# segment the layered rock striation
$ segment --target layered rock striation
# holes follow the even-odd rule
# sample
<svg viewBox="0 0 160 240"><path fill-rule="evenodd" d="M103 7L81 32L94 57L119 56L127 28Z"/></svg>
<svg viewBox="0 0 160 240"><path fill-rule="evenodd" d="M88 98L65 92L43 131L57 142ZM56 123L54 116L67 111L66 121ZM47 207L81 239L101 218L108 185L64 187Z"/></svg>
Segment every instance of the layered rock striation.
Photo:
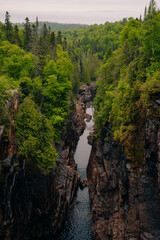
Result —
<svg viewBox="0 0 160 240"><path fill-rule="evenodd" d="M139 147L136 151L140 151L145 154L142 162L139 158L139 164L133 164L129 156L127 155L123 145L113 141L110 124L106 123L101 133L101 139L98 141L93 141L93 145L87 171L88 175L90 194L94 221L93 230L96 240L106 240L110 239L119 240L141 240L156 240L160 239L160 114L159 116L160 103L159 96L154 96L150 107L145 113L142 123L140 134L137 132L137 137L144 135L139 141ZM141 156L144 154L139 154L136 156Z"/></svg>

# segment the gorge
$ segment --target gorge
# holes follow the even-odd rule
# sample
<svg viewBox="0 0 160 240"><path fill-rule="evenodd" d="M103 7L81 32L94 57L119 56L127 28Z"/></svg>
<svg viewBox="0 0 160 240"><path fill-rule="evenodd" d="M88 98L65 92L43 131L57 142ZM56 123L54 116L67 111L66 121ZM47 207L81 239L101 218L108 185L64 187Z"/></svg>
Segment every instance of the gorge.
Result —
<svg viewBox="0 0 160 240"><path fill-rule="evenodd" d="M1 166L1 202L2 209L1 216L1 239L22 239L22 237L26 239L56 239L122 239L159 239L160 234L159 229L160 222L159 189L159 142L160 120L153 114L159 107L159 95L153 96L152 105L149 116L146 116L144 124L145 148L145 162L143 167L133 169L130 161L127 157L121 144L114 142L112 138L111 127L107 122L101 133L101 140L96 142L93 136L90 140L92 147L87 144L87 138L92 130L93 121L89 119L93 113L91 108L86 108L89 104L87 102L92 100L92 95L96 94L94 84L89 87L83 85L79 91L80 95L76 106L77 112L72 119L68 134L61 142L58 150L61 157L58 161L53 173L45 175L31 163L25 163L25 160L19 156L19 167L15 165L14 160L15 133L13 124L11 128L9 149L12 149L12 153ZM18 99L17 91L8 106L17 111ZM82 180L86 178L86 166L87 169L91 206L89 201L88 188L84 188ZM1 136L1 146L4 146L3 140L3 133ZM75 197L76 190L78 186L82 186L82 191L80 187ZM103 139L107 132L108 137L107 141ZM90 159L87 168L87 162L90 154ZM93 231L94 237L91 234L91 226ZM76 141L78 144L75 153ZM88 117L84 122L85 116ZM94 223L92 223L92 214ZM0 155L3 156L2 150ZM78 139L81 134L80 141Z"/></svg>
<svg viewBox="0 0 160 240"><path fill-rule="evenodd" d="M84 239L92 240L93 238L91 231L91 227L93 223L92 220L90 201L89 196L87 184L86 174L86 170L91 150L91 146L87 143L87 135L88 137L90 131L92 131L93 124L93 120L86 120L86 127L82 135L79 140L75 151L74 158L77 165L77 171L79 172L81 179L81 183L74 200L69 209L68 215L65 221L65 223L64 227L56 239L59 240L66 239L73 239L77 240ZM92 106L88 107L90 108L86 108L86 114L89 114L89 119L93 114Z"/></svg>
<svg viewBox="0 0 160 240"><path fill-rule="evenodd" d="M93 122L90 119L91 115L85 112L85 103L92 100L95 90L94 83L90 87L83 85L80 89L80 93L76 108L77 110L72 117L72 121L68 125L69 130L61 141L58 147L58 152L60 157L57 161L57 165L53 170L53 171L46 175L31 162L26 162L22 156L14 156L16 152L16 145L14 123L11 127L11 133L9 139L9 146L6 147L1 150L1 156L5 155L3 151L7 147L13 151L1 165L1 179L0 183L1 189L1 211L1 239L44 239L44 237L51 239L55 238L56 233L60 230L66 216L67 208L75 204L73 201L77 188L81 185L80 180L86 178L86 168L91 148L88 144L88 151L87 148L87 136L92 129ZM85 226L87 236L84 231L84 238L90 236L91 225L91 215L87 216L90 206L88 191L88 189L80 190L79 188L78 200L83 202L76 205L80 207L80 212L83 209L82 219L79 220L80 225L82 220L86 219ZM16 92L11 99L9 106L17 111L18 96ZM2 130L1 137L1 146L4 146L4 135ZM83 132L83 134L80 138L80 146L77 142L79 137ZM84 122L85 115L87 118L89 122ZM85 151L83 157L81 155L81 151ZM74 150L77 144L77 147L74 157ZM72 230L76 231L73 224ZM78 172L76 171L78 163ZM74 158L77 160L75 164ZM15 164L18 160L19 164ZM76 218L76 214L72 219Z"/></svg>
<svg viewBox="0 0 160 240"><path fill-rule="evenodd" d="M160 240L160 12L155 1L151 0L149 6L145 8L144 17L124 19L114 23L107 22L100 25L80 26L75 30L73 25L69 30L65 24L63 31L52 30L48 22L39 23L37 17L35 22L31 24L27 17L24 24L11 24L10 15L6 12L4 24L0 22L0 240L7 240L94 240Z"/></svg>

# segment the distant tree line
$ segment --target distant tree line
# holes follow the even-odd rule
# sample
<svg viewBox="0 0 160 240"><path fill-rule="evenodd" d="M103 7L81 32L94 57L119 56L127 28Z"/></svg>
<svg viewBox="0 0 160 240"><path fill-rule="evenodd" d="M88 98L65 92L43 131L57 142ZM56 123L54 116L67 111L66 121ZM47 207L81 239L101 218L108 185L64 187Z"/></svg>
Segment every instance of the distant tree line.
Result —
<svg viewBox="0 0 160 240"><path fill-rule="evenodd" d="M39 20L38 28L38 32L40 35L43 26L44 24L45 23L48 29L49 27L50 31L53 31L58 32L59 30L62 31L76 29L85 28L89 26L85 24L73 24L65 23L67 24L62 23L52 22L44 21L46 22L40 21ZM17 23L13 24L14 25L12 26L17 25L19 29L24 29L24 23ZM36 22L31 22L31 26L33 24L36 24Z"/></svg>

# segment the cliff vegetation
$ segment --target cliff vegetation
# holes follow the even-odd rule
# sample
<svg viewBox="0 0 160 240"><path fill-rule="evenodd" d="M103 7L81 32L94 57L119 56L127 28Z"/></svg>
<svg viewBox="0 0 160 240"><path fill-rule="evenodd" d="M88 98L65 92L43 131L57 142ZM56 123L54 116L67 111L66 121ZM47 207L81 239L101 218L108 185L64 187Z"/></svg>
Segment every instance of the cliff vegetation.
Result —
<svg viewBox="0 0 160 240"><path fill-rule="evenodd" d="M160 92L160 13L154 0L151 0L148 9L145 7L144 19L131 19L122 30L119 36L120 43L118 48L107 57L99 69L99 78L96 83L97 85L97 94L94 102L95 110L94 116L96 127L96 136L99 136L102 129L108 121L111 124L114 140L122 142L127 155L132 161L133 166L135 167L143 164L144 158L144 126L145 116L151 113L150 109L154 96ZM159 109L156 109L154 113L159 119Z"/></svg>

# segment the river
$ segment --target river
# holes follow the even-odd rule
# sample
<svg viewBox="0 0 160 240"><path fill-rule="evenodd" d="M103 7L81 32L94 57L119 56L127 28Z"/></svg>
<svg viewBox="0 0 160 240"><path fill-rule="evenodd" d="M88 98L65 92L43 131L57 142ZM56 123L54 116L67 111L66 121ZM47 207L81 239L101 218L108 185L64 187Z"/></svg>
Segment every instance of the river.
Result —
<svg viewBox="0 0 160 240"><path fill-rule="evenodd" d="M61 229L61 233L57 236L56 240L93 240L93 237L91 231L91 227L93 223L92 221L91 212L90 202L88 189L87 187L82 190L79 188L72 204L68 212L68 214L62 230ZM90 131L92 131L93 126L93 122L91 119L90 122L86 122L86 129L85 129L83 134L80 138L78 142L74 157L75 161L78 165L77 170L80 173L81 179L86 178L86 170L91 150L91 146L88 144L87 137L88 136ZM86 109L86 113L93 115L93 111L92 107Z"/></svg>

